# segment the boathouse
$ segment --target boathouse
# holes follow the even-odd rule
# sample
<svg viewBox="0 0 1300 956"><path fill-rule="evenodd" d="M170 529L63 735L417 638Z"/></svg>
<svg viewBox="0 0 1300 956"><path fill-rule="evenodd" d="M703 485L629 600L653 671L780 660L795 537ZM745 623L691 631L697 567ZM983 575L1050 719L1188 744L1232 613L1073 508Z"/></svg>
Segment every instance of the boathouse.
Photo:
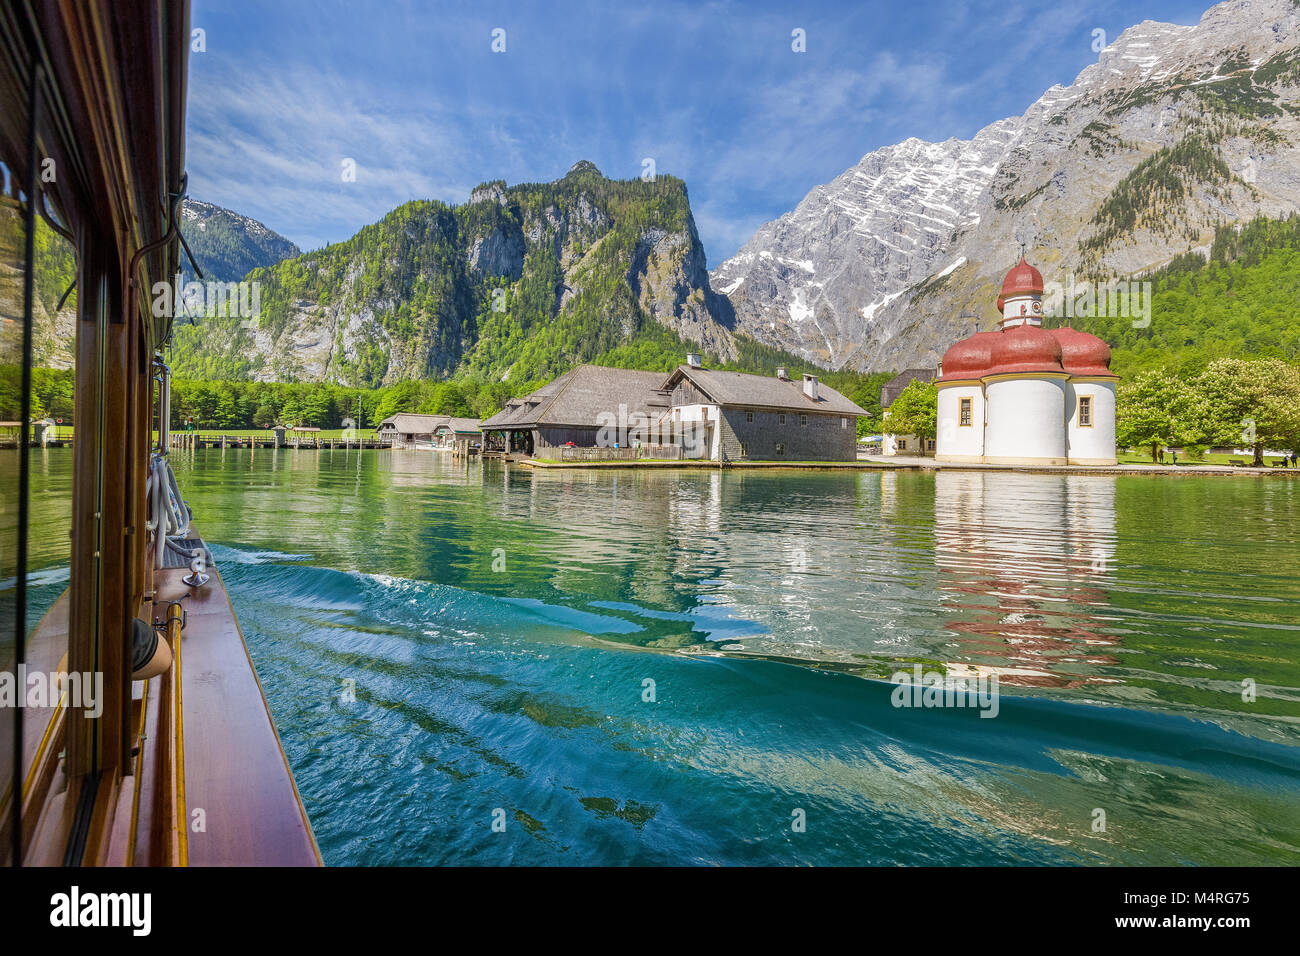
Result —
<svg viewBox="0 0 1300 956"><path fill-rule="evenodd" d="M541 458L562 458L564 448L622 447L629 443L617 436L619 421L636 423L658 421L668 409L668 399L664 387L664 373L586 365L580 365L523 398L511 398L498 413L483 421L484 451L497 454L522 453Z"/></svg>
<svg viewBox="0 0 1300 956"><path fill-rule="evenodd" d="M480 442L482 436L479 420L459 417L413 413L398 413L383 420L376 429L377 439L388 441L393 449L425 448L454 449L464 444L472 446Z"/></svg>
<svg viewBox="0 0 1300 956"><path fill-rule="evenodd" d="M471 446L481 443L482 434L479 420L470 418L454 417L448 417L434 427L433 438L434 445L439 448L454 449L461 446L461 442Z"/></svg>
<svg viewBox="0 0 1300 956"><path fill-rule="evenodd" d="M393 449L414 448L428 448L433 447L436 429L450 420L448 416L410 413L398 413L382 421L376 430L377 436L382 439L389 439Z"/></svg>

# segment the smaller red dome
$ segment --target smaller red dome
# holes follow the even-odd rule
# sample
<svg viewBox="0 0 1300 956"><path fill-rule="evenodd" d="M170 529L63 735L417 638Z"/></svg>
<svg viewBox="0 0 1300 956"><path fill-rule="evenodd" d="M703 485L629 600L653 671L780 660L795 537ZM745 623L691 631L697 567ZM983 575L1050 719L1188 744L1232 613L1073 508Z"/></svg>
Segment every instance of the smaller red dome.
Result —
<svg viewBox="0 0 1300 956"><path fill-rule="evenodd" d="M1052 332L1031 324L1023 324L995 333L997 339L992 345L990 357L990 368L986 371L986 375L1039 372L1062 372L1062 347Z"/></svg>
<svg viewBox="0 0 1300 956"><path fill-rule="evenodd" d="M942 373L938 381L968 380L981 378L986 372L991 362L991 348L1000 333L991 331L977 333L952 345L944 355L941 363Z"/></svg>
<svg viewBox="0 0 1300 956"><path fill-rule="evenodd" d="M1067 326L1050 331L1061 346L1063 368L1072 375L1083 376L1106 376L1113 375L1109 367L1111 353L1108 345L1098 337Z"/></svg>
<svg viewBox="0 0 1300 956"><path fill-rule="evenodd" d="M1001 290L1001 297L1006 298L1033 294L1042 295L1044 291L1043 275L1022 256L1020 260L1005 277Z"/></svg>

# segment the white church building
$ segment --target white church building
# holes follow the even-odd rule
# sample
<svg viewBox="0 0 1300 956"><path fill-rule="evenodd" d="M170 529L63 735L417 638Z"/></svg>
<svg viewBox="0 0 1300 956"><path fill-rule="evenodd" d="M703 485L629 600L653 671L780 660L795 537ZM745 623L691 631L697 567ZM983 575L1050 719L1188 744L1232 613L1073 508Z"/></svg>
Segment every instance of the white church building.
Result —
<svg viewBox="0 0 1300 956"><path fill-rule="evenodd" d="M936 462L1035 465L1116 465L1116 386L1119 378L1109 369L1110 349L1100 338L1068 327L1050 330L1042 328L1044 286L1041 273L1023 258L1006 276L997 305L1002 317L997 330L977 333L953 345L944 355L936 383L938 390Z"/></svg>

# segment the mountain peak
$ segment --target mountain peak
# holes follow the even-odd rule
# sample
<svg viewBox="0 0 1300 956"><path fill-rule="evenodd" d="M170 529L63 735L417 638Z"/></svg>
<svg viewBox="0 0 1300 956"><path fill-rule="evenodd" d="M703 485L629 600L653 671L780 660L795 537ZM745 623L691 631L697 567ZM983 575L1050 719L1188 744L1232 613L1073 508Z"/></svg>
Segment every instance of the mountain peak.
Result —
<svg viewBox="0 0 1300 956"><path fill-rule="evenodd" d="M564 178L568 178L587 173L593 174L599 177L603 175L594 163L584 159L577 162L569 169Z"/></svg>
<svg viewBox="0 0 1300 956"><path fill-rule="evenodd" d="M243 278L249 271L300 255L300 249L296 245L258 221L225 208L201 200L185 198L181 211L181 225L187 241L207 278L219 281L236 281ZM188 277L191 271L187 258L183 263L183 269Z"/></svg>
<svg viewBox="0 0 1300 956"><path fill-rule="evenodd" d="M1043 265L1057 275L1128 276L1158 268L1187 248L1211 242L1216 225L1290 213L1300 205L1300 184L1291 173L1300 157L1300 5L1290 0L1228 0L1211 8L1192 27L1144 20L1117 35L1069 85L1054 85L1021 114L991 123L970 139L931 143L914 137L876 150L832 181L811 190L793 210L766 224L712 274L712 283L733 302L737 330L832 368L890 369L933 364L959 327L987 313L990 289L1024 237L1037 236L1049 248Z"/></svg>
<svg viewBox="0 0 1300 956"><path fill-rule="evenodd" d="M201 333L192 324L178 328L173 369L210 378L337 382L369 387L401 381L464 374L497 383L551 378L577 363L607 359L615 364L662 359L698 349L727 360L738 357L729 304L709 287L706 259L681 181L667 176L652 185L638 179L606 180L591 162L582 161L558 182L507 184L500 179L481 183L463 205L450 206L433 200L412 200L347 239L267 269L262 280L261 314L252 326L236 318L205 315Z"/></svg>

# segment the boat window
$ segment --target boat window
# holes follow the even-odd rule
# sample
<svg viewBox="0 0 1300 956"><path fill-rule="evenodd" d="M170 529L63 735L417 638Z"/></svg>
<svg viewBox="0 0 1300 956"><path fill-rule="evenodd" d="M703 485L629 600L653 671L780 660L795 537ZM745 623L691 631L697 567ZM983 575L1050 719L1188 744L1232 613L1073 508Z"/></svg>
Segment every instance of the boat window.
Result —
<svg viewBox="0 0 1300 956"><path fill-rule="evenodd" d="M58 746L55 731L61 707L86 705L96 693L93 674L84 684L68 679L68 590L71 578L70 537L72 511L75 349L77 320L76 255L59 215L40 189L40 170L51 168L34 149L27 109L21 117L6 115L0 143L24 142L27 156L0 152L0 667L12 693L22 695L21 706L0 706L0 843L0 862L10 863L30 836L32 821L21 821L18 807L37 788L50 786L49 777L35 772ZM28 154L37 156L35 190L28 169ZM28 198L35 191L35 209Z"/></svg>
<svg viewBox="0 0 1300 956"><path fill-rule="evenodd" d="M20 647L26 629L24 619L25 605L19 547L19 520L26 499L20 494L20 447L23 440L21 379L24 356L22 286L25 269L25 230L13 164L7 156L0 160L0 291L0 677L16 682ZM19 831L18 804L12 797L21 787L21 763L16 744L22 712L19 707L0 707L0 807L4 813L0 826L4 839L0 847L0 862L8 866L14 858L15 834Z"/></svg>

